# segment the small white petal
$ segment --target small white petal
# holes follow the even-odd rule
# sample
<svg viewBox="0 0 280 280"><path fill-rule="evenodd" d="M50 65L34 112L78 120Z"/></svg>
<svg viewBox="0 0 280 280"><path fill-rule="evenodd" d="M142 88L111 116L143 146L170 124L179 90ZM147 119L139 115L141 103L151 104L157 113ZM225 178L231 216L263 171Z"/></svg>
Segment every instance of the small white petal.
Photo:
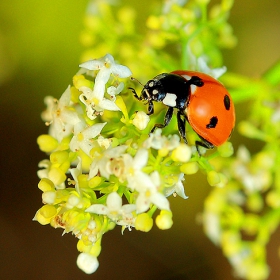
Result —
<svg viewBox="0 0 280 280"><path fill-rule="evenodd" d="M101 100L98 106L103 109L113 111L120 111L120 109L114 102L107 99L102 99L104 100Z"/></svg>
<svg viewBox="0 0 280 280"><path fill-rule="evenodd" d="M65 120L66 123L70 125L74 125L78 123L79 122L81 122L81 120L78 115L77 112L75 112L70 110L64 109L66 110L61 111L60 117L64 120Z"/></svg>
<svg viewBox="0 0 280 280"><path fill-rule="evenodd" d="M68 106L71 100L71 92L70 87L71 89L70 84L62 95L59 100L59 107Z"/></svg>
<svg viewBox="0 0 280 280"><path fill-rule="evenodd" d="M99 83L95 83L93 91L93 98L94 98L99 101L103 99L104 98L105 90L105 84L107 84L102 81L97 82Z"/></svg>
<svg viewBox="0 0 280 280"><path fill-rule="evenodd" d="M97 175L98 171L98 162L97 160L93 160L90 166L90 168L88 180L89 180Z"/></svg>
<svg viewBox="0 0 280 280"><path fill-rule="evenodd" d="M137 198L136 200L136 204L137 212L140 213L144 212L148 210L150 206L150 202L149 201L146 197L144 193L140 193Z"/></svg>
<svg viewBox="0 0 280 280"><path fill-rule="evenodd" d="M110 64L114 64L115 62L114 61L114 57L110 54L109 53L107 54L102 58L104 62L106 62Z"/></svg>
<svg viewBox="0 0 280 280"><path fill-rule="evenodd" d="M148 151L145 149L139 149L134 158L133 163L134 167L137 167L137 169L140 169L146 165L148 160Z"/></svg>
<svg viewBox="0 0 280 280"><path fill-rule="evenodd" d="M136 210L136 205L134 204L125 204L127 205L123 205L121 209L125 214L131 213L132 212Z"/></svg>
<svg viewBox="0 0 280 280"><path fill-rule="evenodd" d="M50 161L46 159L44 160L43 160L38 163L38 167L41 168L49 168L50 164Z"/></svg>
<svg viewBox="0 0 280 280"><path fill-rule="evenodd" d="M79 67L84 68L88 70L97 70L101 68L101 67L105 64L100 61L101 60L93 59L95 60L90 60L83 63L79 65Z"/></svg>
<svg viewBox="0 0 280 280"><path fill-rule="evenodd" d="M185 195L185 192L184 187L182 183L183 182L178 182L175 187L175 191L178 195L184 199L188 199L188 196Z"/></svg>
<svg viewBox="0 0 280 280"><path fill-rule="evenodd" d="M137 183L135 188L138 192L142 192L148 189L154 189L155 187L154 183L151 179L151 177L147 174L141 171L139 171L135 174L134 179L136 184Z"/></svg>
<svg viewBox="0 0 280 280"><path fill-rule="evenodd" d="M122 205L122 200L120 196L116 192L112 192L112 193L108 195L106 203L108 207L109 210L112 211L119 211Z"/></svg>
<svg viewBox="0 0 280 280"><path fill-rule="evenodd" d="M101 133L101 132L103 128L106 124L106 122L104 123L98 123L91 126L83 131L82 133L85 139L90 139L94 138Z"/></svg>
<svg viewBox="0 0 280 280"><path fill-rule="evenodd" d="M100 204L94 204L92 205L85 210L85 212L93 213L97 214L106 215L109 213L108 207L104 206L106 205Z"/></svg>
<svg viewBox="0 0 280 280"><path fill-rule="evenodd" d="M126 78L132 75L132 74L131 70L127 67L122 65L113 65L111 68L112 73L117 76L121 78Z"/></svg>
<svg viewBox="0 0 280 280"><path fill-rule="evenodd" d="M95 86L99 83L103 83L105 85L108 81L110 77L111 73L110 68L103 67L98 73L95 80Z"/></svg>
<svg viewBox="0 0 280 280"><path fill-rule="evenodd" d="M160 180L160 176L158 172L159 171L155 171L150 174L151 179L155 186L159 186L161 182Z"/></svg>
<svg viewBox="0 0 280 280"><path fill-rule="evenodd" d="M89 274L94 273L97 269L99 265L99 263L96 257L93 256L88 253L80 253L77 259L77 266L83 271L87 274Z"/></svg>
<svg viewBox="0 0 280 280"><path fill-rule="evenodd" d="M56 196L56 192L52 191L47 191L43 193L42 196L42 200L44 204L53 204L55 201Z"/></svg>
<svg viewBox="0 0 280 280"><path fill-rule="evenodd" d="M122 145L106 150L106 157L111 158L113 157L116 158L120 157L125 151L127 148L127 146L125 145Z"/></svg>
<svg viewBox="0 0 280 280"><path fill-rule="evenodd" d="M84 100L91 100L93 97L93 93L92 89L91 89L87 87L83 86L79 88L79 91L83 92L82 93L79 97L79 98L81 101L82 102L86 105L87 105L86 101Z"/></svg>
<svg viewBox="0 0 280 280"><path fill-rule="evenodd" d="M163 210L170 210L169 203L169 202L165 196L163 194L159 193L154 193L151 198L150 201L160 209Z"/></svg>

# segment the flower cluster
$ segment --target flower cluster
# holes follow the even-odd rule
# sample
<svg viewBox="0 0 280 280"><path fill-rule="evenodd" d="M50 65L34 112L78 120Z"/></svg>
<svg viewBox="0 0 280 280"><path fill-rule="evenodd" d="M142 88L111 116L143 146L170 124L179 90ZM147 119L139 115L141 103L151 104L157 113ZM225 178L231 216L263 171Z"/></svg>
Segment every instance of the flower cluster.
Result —
<svg viewBox="0 0 280 280"><path fill-rule="evenodd" d="M277 228L280 222L280 182L279 177L280 155L279 139L280 135L279 106L280 64L278 63L267 72L263 77L258 80L237 76L235 82L242 83L242 87L233 86L241 98L251 100L250 109L246 119L239 123L238 129L241 134L251 140L249 145L240 145L236 152L236 156L226 161L216 158L212 163L219 170L226 174L229 182L222 188L213 189L205 202L203 221L206 234L214 243L222 248L223 252L233 267L237 276L246 279L268 279L270 271L266 257L266 247L272 234Z"/></svg>
<svg viewBox="0 0 280 280"><path fill-rule="evenodd" d="M74 86L69 86L59 100L48 96L45 100L47 108L41 116L49 127L49 134L38 136L38 144L41 150L49 154L49 158L40 162L38 174L40 181L38 186L42 192L42 200L44 204L37 212L34 219L43 225L49 224L56 228L63 228L65 233L72 232L79 240L77 249L81 252L77 261L78 266L87 273L93 273L98 267L97 258L101 250L101 241L103 234L112 229L117 225L121 226L122 230L134 228L146 232L152 228L153 224L152 216L158 208L161 212L156 218L156 225L161 229L169 229L172 225L172 214L167 196L176 194L186 199L183 183L184 174L191 174L198 171L198 161L202 160L197 154L196 150L182 142L177 134L165 136L159 128L149 136L150 126L150 118L142 111L134 112L132 103L140 102L132 99L132 93L128 93L127 86L130 82L131 71L127 67L117 64L112 56L108 54L102 58L89 61L80 65L81 69L73 79ZM130 109L125 104L131 104Z"/></svg>
<svg viewBox="0 0 280 280"><path fill-rule="evenodd" d="M158 104L154 106L156 114L148 116L142 104L134 98L129 88L136 87L129 78L132 74L128 67L116 63L113 56L108 54L98 59L90 59L109 53L123 63L130 66L137 78L145 80L161 73L178 69L199 70L217 78L227 70L222 64L220 48L231 47L236 43L227 20L233 1L223 0L221 5L212 6L208 9L209 0L166 0L160 12L149 16L146 22L147 33L143 35L135 25L137 13L133 7L112 5L112 1L95 0L90 2L85 20L85 29L81 35L81 42L87 48L82 57L81 69L73 78L73 86L69 86L58 100L49 96L45 98L47 108L42 114L42 118L49 127L49 133L39 136L37 141L41 150L50 157L40 162L38 174L40 181L38 186L42 193L43 206L37 211L34 219L43 225L49 224L55 228L62 228L64 233L72 232L79 240L77 246L79 253L77 264L85 273L93 273L98 267L98 257L101 251L101 241L104 234L119 225L122 231L134 229L147 232L153 227L154 220L159 229L169 229L173 223L168 197L174 194L186 199L183 183L186 175L193 174L202 168L210 185L221 189L227 184L227 176L221 171L217 171L208 160L217 157L230 157L234 151L229 141L208 156L201 148L200 153L204 156L199 156L194 146L197 136L187 124L189 146L182 142L179 137L175 122L171 122L166 129L150 132L155 123L161 123L166 108Z"/></svg>

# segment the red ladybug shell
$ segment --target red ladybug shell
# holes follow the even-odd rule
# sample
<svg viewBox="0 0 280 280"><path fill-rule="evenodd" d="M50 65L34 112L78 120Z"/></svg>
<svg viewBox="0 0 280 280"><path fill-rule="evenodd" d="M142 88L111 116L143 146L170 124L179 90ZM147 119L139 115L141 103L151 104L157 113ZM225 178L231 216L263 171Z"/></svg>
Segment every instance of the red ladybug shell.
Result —
<svg viewBox="0 0 280 280"><path fill-rule="evenodd" d="M171 73L184 77L187 81L193 76L199 77L203 82L203 86L200 87L192 85L190 91L190 95L185 108L184 112L191 126L197 134L215 146L219 146L226 142L230 136L235 124L235 111L233 102L230 95L222 84L212 77L206 74L198 72L178 70Z"/></svg>

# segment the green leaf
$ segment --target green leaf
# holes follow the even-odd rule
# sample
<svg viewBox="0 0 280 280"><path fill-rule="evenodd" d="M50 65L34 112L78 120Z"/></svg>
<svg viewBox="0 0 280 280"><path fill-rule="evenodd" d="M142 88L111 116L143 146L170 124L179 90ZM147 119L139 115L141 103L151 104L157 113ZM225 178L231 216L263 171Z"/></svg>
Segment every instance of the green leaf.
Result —
<svg viewBox="0 0 280 280"><path fill-rule="evenodd" d="M272 85L276 85L280 84L280 60L272 66L263 76L264 80L268 82L268 83Z"/></svg>

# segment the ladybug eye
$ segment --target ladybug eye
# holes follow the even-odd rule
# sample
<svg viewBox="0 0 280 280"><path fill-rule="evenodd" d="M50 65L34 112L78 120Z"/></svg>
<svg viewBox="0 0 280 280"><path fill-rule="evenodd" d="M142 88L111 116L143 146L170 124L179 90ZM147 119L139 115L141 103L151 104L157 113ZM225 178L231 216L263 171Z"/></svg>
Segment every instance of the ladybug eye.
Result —
<svg viewBox="0 0 280 280"><path fill-rule="evenodd" d="M225 95L224 98L224 105L226 110L229 110L230 108L230 104L231 106L230 101L230 99L228 95Z"/></svg>
<svg viewBox="0 0 280 280"><path fill-rule="evenodd" d="M213 116L210 120L209 124L206 125L207 130L208 129L213 128L215 128L218 122L218 118L215 116Z"/></svg>

